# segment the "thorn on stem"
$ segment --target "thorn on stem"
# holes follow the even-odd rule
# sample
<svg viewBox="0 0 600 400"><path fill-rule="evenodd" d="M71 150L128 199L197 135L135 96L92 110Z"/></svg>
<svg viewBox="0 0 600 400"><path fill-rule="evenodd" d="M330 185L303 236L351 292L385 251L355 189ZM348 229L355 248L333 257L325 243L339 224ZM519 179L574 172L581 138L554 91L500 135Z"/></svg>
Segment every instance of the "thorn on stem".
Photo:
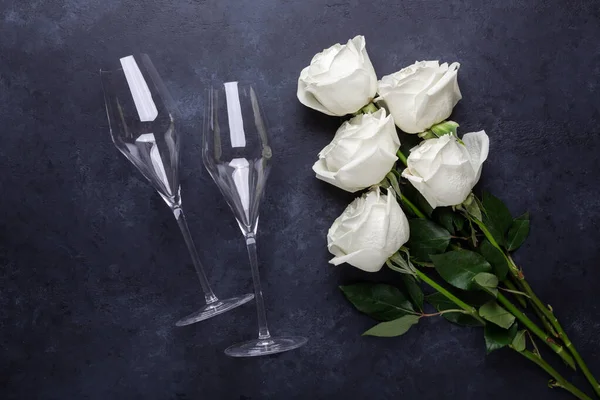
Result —
<svg viewBox="0 0 600 400"><path fill-rule="evenodd" d="M548 385L549 388L562 388L563 386L555 380L553 379L551 380L549 380Z"/></svg>

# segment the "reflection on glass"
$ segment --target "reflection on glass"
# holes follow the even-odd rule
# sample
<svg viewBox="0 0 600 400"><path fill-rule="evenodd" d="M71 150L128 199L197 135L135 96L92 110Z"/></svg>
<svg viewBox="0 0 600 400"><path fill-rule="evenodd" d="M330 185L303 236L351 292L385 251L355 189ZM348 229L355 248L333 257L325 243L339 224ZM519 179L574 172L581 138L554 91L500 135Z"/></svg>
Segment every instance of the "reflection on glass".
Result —
<svg viewBox="0 0 600 400"><path fill-rule="evenodd" d="M259 215L259 207L269 172L272 152L254 88L250 85L243 85L236 82L227 82L209 90L208 101L205 116L205 128L203 138L203 157L204 163L234 214L246 242L254 285L259 329L258 339L237 344L230 347L225 351L228 355L236 357L257 356L282 352L298 348L306 343L306 339L298 336L271 336L267 324L264 302L258 268L256 249L256 238Z"/></svg>

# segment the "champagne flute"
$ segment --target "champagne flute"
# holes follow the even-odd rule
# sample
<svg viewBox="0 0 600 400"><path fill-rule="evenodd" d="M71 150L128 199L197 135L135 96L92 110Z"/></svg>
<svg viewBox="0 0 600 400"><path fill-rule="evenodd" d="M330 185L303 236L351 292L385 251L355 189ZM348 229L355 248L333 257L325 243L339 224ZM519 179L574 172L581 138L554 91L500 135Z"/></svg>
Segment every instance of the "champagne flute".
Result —
<svg viewBox="0 0 600 400"><path fill-rule="evenodd" d="M115 145L155 188L174 214L189 251L207 303L200 310L178 321L176 326L183 326L198 322L228 311L249 301L254 297L252 294L221 300L216 297L209 284L189 231L182 205L179 177L179 160L180 142L178 130L179 118L176 106L148 55L142 54L120 58L118 67L110 71L101 70L100 74L104 92L105 104L111 137Z"/></svg>
<svg viewBox="0 0 600 400"><path fill-rule="evenodd" d="M272 154L265 124L259 108L256 92L252 85L235 82L228 82L210 88L206 105L203 141L203 158L205 166L222 193L234 214L246 242L253 279L258 318L258 339L236 344L226 349L225 354L235 357L257 356L277 353L295 349L305 344L308 339L298 336L271 336L267 324L264 302L258 267L256 241L260 204L269 172Z"/></svg>

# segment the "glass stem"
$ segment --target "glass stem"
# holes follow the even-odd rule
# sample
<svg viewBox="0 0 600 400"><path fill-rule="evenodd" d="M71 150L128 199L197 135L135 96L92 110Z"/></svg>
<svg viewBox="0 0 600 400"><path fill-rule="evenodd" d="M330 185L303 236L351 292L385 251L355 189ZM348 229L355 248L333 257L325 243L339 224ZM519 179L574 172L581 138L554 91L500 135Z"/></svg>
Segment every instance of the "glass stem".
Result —
<svg viewBox="0 0 600 400"><path fill-rule="evenodd" d="M255 298L257 308L257 312L259 331L259 339L270 339L270 334L268 328L264 303L258 267L256 241L255 233L249 233L245 235L247 248L251 266L252 276L254 286Z"/></svg>
<svg viewBox="0 0 600 400"><path fill-rule="evenodd" d="M195 246L190 233L182 207L174 206L172 210L179 226L187 246L204 293L205 297L206 303L211 304L219 299L214 294L209 284Z"/></svg>

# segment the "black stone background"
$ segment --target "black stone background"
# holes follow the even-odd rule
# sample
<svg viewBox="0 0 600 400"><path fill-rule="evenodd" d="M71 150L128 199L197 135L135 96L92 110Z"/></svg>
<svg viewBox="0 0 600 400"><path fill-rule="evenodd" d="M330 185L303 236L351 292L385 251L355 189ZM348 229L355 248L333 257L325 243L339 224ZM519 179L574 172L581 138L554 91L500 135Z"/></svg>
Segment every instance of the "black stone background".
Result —
<svg viewBox="0 0 600 400"><path fill-rule="evenodd" d="M456 327L436 318L420 324L404 337L386 340L359 336L374 323L351 308L337 289L338 284L363 279L384 279L385 275L368 275L347 266L331 267L325 244L326 230L353 197L315 179L310 168L319 150L327 144L341 121L304 108L295 97L298 73L319 50L362 33L379 77L423 58L462 62L458 80L464 97L452 114L464 132L486 129L492 141L480 186L503 198L515 214L531 210L533 226L529 240L516 256L539 295L552 305L596 375L600 376L599 233L600 101L600 5L596 0L480 1L237 0L0 0L0 399L434 399L568 399L567 393L546 388L547 375L507 349L486 356L481 331ZM218 295L227 296L251 291L250 273L241 236L215 185L201 165L199 148L206 83L215 79L255 80L270 122L275 161L259 225L259 250L270 324L273 332L307 335L311 342L300 350L266 358L230 359L222 353L229 344L256 335L253 303L212 320L180 329L173 323L203 302L183 240L166 205L110 142L97 70L134 51L148 51L179 105L185 120L182 174L183 194L191 229ZM574 380L587 391L585 379Z"/></svg>

